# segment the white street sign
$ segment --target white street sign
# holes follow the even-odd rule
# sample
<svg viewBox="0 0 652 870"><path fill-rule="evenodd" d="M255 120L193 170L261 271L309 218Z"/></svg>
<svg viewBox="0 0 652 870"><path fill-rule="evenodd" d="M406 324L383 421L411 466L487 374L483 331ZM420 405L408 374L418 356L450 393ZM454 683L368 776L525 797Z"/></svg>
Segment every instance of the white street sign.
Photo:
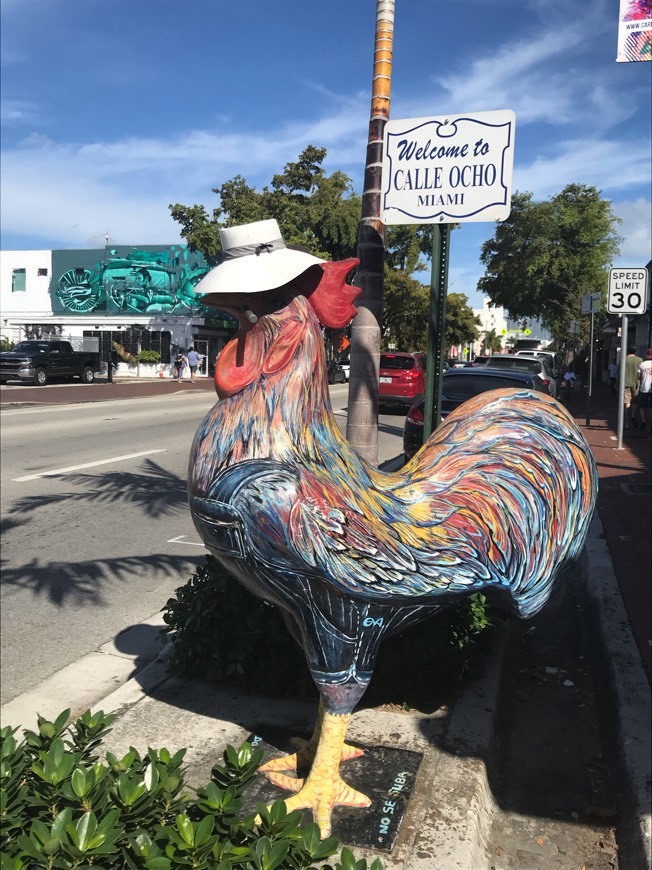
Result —
<svg viewBox="0 0 652 870"><path fill-rule="evenodd" d="M593 294L585 294L582 298L581 314L592 314L599 310L601 303L602 294L599 291Z"/></svg>
<svg viewBox="0 0 652 870"><path fill-rule="evenodd" d="M515 113L509 110L480 113L388 121L385 128L382 176L382 210L384 224L442 223L505 220L510 212L514 143Z"/></svg>
<svg viewBox="0 0 652 870"><path fill-rule="evenodd" d="M607 309L610 314L632 315L645 313L647 305L647 295L648 273L646 268L611 268L609 275L608 304Z"/></svg>

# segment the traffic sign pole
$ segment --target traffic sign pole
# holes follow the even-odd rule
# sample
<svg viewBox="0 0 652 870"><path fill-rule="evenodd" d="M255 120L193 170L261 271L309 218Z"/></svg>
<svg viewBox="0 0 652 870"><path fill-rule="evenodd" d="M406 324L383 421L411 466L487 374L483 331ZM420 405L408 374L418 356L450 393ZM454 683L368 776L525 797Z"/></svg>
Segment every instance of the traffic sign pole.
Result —
<svg viewBox="0 0 652 870"><path fill-rule="evenodd" d="M619 402L617 424L617 449L623 449L624 409L625 373L625 363L627 350L628 315L621 315L621 343L620 358L619 379L618 400Z"/></svg>
<svg viewBox="0 0 652 870"><path fill-rule="evenodd" d="M594 345L594 314L592 306L590 317L590 338L589 361L589 373L587 397L586 416L586 426L590 426L591 418L592 390L593 380L593 367Z"/></svg>

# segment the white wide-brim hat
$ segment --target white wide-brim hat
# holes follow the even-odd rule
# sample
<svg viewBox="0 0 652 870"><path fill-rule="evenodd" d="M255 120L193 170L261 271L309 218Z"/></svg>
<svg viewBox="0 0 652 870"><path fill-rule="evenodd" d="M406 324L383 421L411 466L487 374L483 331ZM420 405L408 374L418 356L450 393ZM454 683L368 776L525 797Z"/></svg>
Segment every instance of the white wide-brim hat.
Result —
<svg viewBox="0 0 652 870"><path fill-rule="evenodd" d="M220 229L223 258L222 262L206 274L195 287L195 293L205 295L223 293L250 293L261 292L283 286L314 265L325 261L305 252L286 248L277 221L273 218L243 225Z"/></svg>

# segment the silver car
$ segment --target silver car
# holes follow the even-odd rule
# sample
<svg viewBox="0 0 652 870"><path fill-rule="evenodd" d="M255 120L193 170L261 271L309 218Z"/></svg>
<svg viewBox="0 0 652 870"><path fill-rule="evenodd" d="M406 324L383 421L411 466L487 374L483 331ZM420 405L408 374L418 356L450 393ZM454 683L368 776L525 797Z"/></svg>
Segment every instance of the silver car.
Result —
<svg viewBox="0 0 652 870"><path fill-rule="evenodd" d="M557 381L553 374L548 361L545 357L529 356L522 354L497 354L489 357L486 367L526 371L536 374L540 377L553 397L557 399L558 391L558 386Z"/></svg>

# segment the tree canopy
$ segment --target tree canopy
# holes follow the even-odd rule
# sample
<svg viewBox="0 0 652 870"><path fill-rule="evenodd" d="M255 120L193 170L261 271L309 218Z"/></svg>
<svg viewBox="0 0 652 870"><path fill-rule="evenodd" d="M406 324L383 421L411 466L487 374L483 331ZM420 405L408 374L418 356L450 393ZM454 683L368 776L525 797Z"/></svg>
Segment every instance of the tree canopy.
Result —
<svg viewBox="0 0 652 870"><path fill-rule="evenodd" d="M478 288L487 294L493 304L504 307L514 319L539 317L559 342L567 338L570 321L580 316L582 295L606 290L608 268L619 249L620 239L615 230L619 220L614 214L610 202L601 198L600 192L594 187L578 184L569 184L558 194L543 202L534 202L531 192L515 193L512 198L512 209L508 218L497 225L494 236L482 245L481 261L486 267L485 276L479 280Z"/></svg>
<svg viewBox="0 0 652 870"><path fill-rule="evenodd" d="M446 344L448 348L462 344L474 341L478 338L480 321L468 304L468 296L463 293L452 292L447 294L446 309Z"/></svg>
<svg viewBox="0 0 652 870"><path fill-rule="evenodd" d="M322 166L327 150L309 145L299 156L297 161L286 164L282 173L274 175L270 185L259 191L252 187L239 175L211 190L220 198L220 205L209 215L203 205L184 206L178 203L170 206L171 215L181 226L181 233L191 249L201 251L209 262L216 263L221 252L219 228L271 218L277 219L286 244L305 246L313 255L341 259L355 255L361 208L361 198L353 192L351 180L339 170L328 176Z"/></svg>
<svg viewBox="0 0 652 870"><path fill-rule="evenodd" d="M201 252L211 264L218 262L221 254L220 228L271 218L277 219L286 244L305 246L314 255L337 260L356 255L361 212L361 197L353 191L351 179L340 170L328 175L322 167L327 150L310 145L301 152L296 161L286 164L282 172L273 176L270 185L258 191L239 175L212 189L221 203L209 214L203 205L186 206L178 203L170 205L171 216L181 226L181 234L192 250ZM432 247L432 228L427 225L386 226L385 248L384 306L382 340L386 349L390 343L402 350L427 350L429 287L415 279L414 274L427 269ZM473 340L477 335L467 297L462 294L449 294L447 344Z"/></svg>

